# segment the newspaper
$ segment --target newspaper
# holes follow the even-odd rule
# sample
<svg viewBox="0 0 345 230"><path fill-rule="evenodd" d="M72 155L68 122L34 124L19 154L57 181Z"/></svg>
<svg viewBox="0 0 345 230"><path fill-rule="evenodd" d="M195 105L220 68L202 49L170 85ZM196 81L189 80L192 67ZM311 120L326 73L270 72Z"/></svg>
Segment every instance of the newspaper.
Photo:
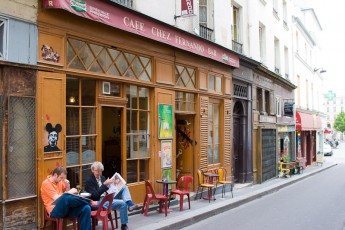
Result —
<svg viewBox="0 0 345 230"><path fill-rule="evenodd" d="M120 190L121 192L121 190L126 183L126 182L119 173L115 173L111 178L112 180L113 178L115 182L111 184L110 185L108 190L107 193L115 193L115 196Z"/></svg>
<svg viewBox="0 0 345 230"><path fill-rule="evenodd" d="M69 195L74 196L75 196L87 201L91 202L92 200L75 194L66 193L64 193L50 204L55 205L61 200L59 199L63 199L61 198Z"/></svg>

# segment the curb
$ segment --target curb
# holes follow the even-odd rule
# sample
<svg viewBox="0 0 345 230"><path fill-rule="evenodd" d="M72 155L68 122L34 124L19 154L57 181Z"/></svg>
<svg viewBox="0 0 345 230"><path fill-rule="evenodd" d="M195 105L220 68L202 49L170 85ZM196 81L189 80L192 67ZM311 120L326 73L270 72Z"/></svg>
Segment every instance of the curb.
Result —
<svg viewBox="0 0 345 230"><path fill-rule="evenodd" d="M292 184L303 180L311 176L324 171L337 165L336 163L323 167L321 165L322 169L317 170L310 172L305 172L299 177L290 177L288 181L282 181L270 186L266 188L259 189L256 191L250 192L247 194L238 196L223 203L216 203L208 205L202 208L196 210L192 212L186 213L166 220L151 224L148 226L142 227L136 230L146 229L150 228L151 229L164 230L179 229L196 223L224 212L242 205L272 193L279 191L279 190Z"/></svg>

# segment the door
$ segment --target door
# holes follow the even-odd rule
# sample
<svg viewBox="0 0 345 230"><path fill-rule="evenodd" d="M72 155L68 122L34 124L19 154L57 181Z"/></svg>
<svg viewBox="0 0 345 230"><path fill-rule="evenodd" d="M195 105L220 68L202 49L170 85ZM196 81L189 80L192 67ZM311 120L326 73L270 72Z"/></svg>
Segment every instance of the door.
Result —
<svg viewBox="0 0 345 230"><path fill-rule="evenodd" d="M122 168L122 162L126 162L122 158L122 154L121 142L122 144L121 135L122 126L121 124L122 108L116 107L108 107L104 106L102 109L102 161L104 165L104 170L103 174L106 178L111 177L117 172L123 175Z"/></svg>
<svg viewBox="0 0 345 230"><path fill-rule="evenodd" d="M234 181L237 182L243 183L244 182L243 177L241 181L240 180L240 172L243 172L244 150L244 140L243 135L245 131L243 126L244 112L243 106L241 102L236 102L234 106L233 113L233 165Z"/></svg>
<svg viewBox="0 0 345 230"><path fill-rule="evenodd" d="M178 180L181 176L188 175L193 175L193 170L194 148L195 141L194 138L194 115L175 115L176 123L176 140L177 138L176 145L176 177Z"/></svg>

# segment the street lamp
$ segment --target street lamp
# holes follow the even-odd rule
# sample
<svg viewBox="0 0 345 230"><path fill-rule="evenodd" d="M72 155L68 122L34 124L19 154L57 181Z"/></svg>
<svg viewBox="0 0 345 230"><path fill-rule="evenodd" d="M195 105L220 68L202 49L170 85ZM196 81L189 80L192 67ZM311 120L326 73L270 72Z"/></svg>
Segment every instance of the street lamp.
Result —
<svg viewBox="0 0 345 230"><path fill-rule="evenodd" d="M314 68L314 72L316 72L320 70L320 74L323 73L328 72L322 68Z"/></svg>

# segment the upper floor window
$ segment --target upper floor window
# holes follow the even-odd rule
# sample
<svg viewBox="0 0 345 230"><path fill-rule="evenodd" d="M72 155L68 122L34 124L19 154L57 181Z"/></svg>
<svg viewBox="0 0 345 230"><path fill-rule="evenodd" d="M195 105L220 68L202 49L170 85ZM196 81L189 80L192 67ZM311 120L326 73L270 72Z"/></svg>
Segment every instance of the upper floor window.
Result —
<svg viewBox="0 0 345 230"><path fill-rule="evenodd" d="M287 47L284 47L284 53L285 69L285 78L288 79L289 79L289 52Z"/></svg>
<svg viewBox="0 0 345 230"><path fill-rule="evenodd" d="M233 6L233 21L232 38L232 42L233 50L237 52L242 53L241 33L240 20L240 8L235 6Z"/></svg>
<svg viewBox="0 0 345 230"><path fill-rule="evenodd" d="M175 82L176 86L195 89L196 87L196 72L194 68L187 67L180 65L175 65Z"/></svg>
<svg viewBox="0 0 345 230"><path fill-rule="evenodd" d="M288 19L287 14L287 4L285 0L283 2L283 22L285 27L287 27L288 26L287 21L288 20L287 17Z"/></svg>
<svg viewBox="0 0 345 230"><path fill-rule="evenodd" d="M222 75L213 73L209 73L208 78L208 89L212 91L214 91L220 93L222 92Z"/></svg>
<svg viewBox="0 0 345 230"><path fill-rule="evenodd" d="M7 47L7 39L6 41L7 35L7 20L0 18L0 60L5 59L6 55Z"/></svg>
<svg viewBox="0 0 345 230"><path fill-rule="evenodd" d="M199 32L200 36L208 40L212 41L214 40L213 27L214 29L213 22L213 9L212 0L200 0L199 3L199 26L200 24Z"/></svg>
<svg viewBox="0 0 345 230"><path fill-rule="evenodd" d="M278 16L278 0L273 0L273 11L274 15Z"/></svg>
<svg viewBox="0 0 345 230"><path fill-rule="evenodd" d="M265 54L266 56L265 49L265 30L266 30L264 25L260 23L259 28L259 38L260 54L260 58L261 62L265 63Z"/></svg>
<svg viewBox="0 0 345 230"><path fill-rule="evenodd" d="M278 96L276 98L276 107L275 105L276 109L276 115L279 117L281 117L281 109L282 111L281 102L281 98L282 97Z"/></svg>
<svg viewBox="0 0 345 230"><path fill-rule="evenodd" d="M274 38L274 46L275 58L274 62L275 60L275 73L280 74L280 43L278 38Z"/></svg>
<svg viewBox="0 0 345 230"><path fill-rule="evenodd" d="M76 69L104 74L109 74L109 75L126 77L147 82L152 81L152 63L151 58L131 53L108 47L79 40L72 38L67 38L67 66L72 69Z"/></svg>
<svg viewBox="0 0 345 230"><path fill-rule="evenodd" d="M111 1L124 6L129 8L133 8L133 0L109 0Z"/></svg>

